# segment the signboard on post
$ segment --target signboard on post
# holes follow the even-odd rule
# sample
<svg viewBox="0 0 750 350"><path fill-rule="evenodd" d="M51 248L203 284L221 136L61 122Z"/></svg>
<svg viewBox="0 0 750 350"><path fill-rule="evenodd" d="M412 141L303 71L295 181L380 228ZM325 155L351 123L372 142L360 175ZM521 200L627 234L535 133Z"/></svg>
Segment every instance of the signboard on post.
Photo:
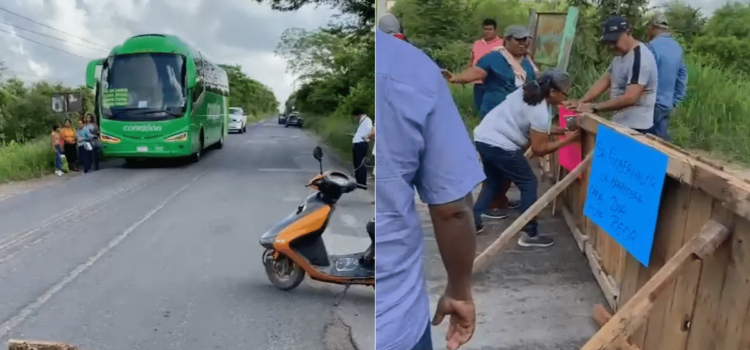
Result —
<svg viewBox="0 0 750 350"><path fill-rule="evenodd" d="M51 106L52 110L56 113L62 113L66 112L66 101L65 94L53 94L51 98Z"/></svg>
<svg viewBox="0 0 750 350"><path fill-rule="evenodd" d="M599 125L597 133L593 162L591 167L584 214L608 234L644 266L649 266L663 185L666 174L668 158L665 154L630 137L603 125Z"/></svg>
<svg viewBox="0 0 750 350"><path fill-rule="evenodd" d="M55 113L78 112L82 112L82 99L80 93L54 93L51 98L51 108Z"/></svg>

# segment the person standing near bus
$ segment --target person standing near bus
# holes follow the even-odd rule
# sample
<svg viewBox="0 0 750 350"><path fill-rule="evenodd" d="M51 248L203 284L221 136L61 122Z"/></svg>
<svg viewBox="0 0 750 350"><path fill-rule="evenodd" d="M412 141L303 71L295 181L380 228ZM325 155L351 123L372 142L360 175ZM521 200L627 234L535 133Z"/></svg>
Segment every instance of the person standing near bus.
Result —
<svg viewBox="0 0 750 350"><path fill-rule="evenodd" d="M91 168L91 154L93 150L93 147L91 143L92 136L85 122L83 117L78 119L76 133L77 143L81 164L82 164L84 173L88 173Z"/></svg>
<svg viewBox="0 0 750 350"><path fill-rule="evenodd" d="M55 173L58 177L63 175L62 160L61 158L63 154L63 142L62 137L59 131L59 127L56 123L52 128L52 131L50 135L51 145L55 153Z"/></svg>
<svg viewBox="0 0 750 350"><path fill-rule="evenodd" d="M373 121L366 115L362 109L356 108L352 113L352 117L358 124L356 131L353 135L352 144L353 163L355 171L355 178L358 184L365 186L367 186L367 168L364 163L364 161L369 151L369 144L368 135L373 127Z"/></svg>
<svg viewBox="0 0 750 350"><path fill-rule="evenodd" d="M473 45L471 55L468 66L471 67L476 66L479 59L496 48L503 46L503 39L498 36L497 31L497 22L493 19L488 18L484 20L482 24L483 32L483 37L475 42ZM477 113L479 112L483 101L484 93L484 85L482 80L478 79L473 82L473 91L474 103Z"/></svg>
<svg viewBox="0 0 750 350"><path fill-rule="evenodd" d="M59 129L64 143L63 151L68 162L69 168L72 171L79 171L76 164L78 159L77 154L78 147L77 146L77 139L76 132L72 125L72 121L69 119L65 119L63 128Z"/></svg>

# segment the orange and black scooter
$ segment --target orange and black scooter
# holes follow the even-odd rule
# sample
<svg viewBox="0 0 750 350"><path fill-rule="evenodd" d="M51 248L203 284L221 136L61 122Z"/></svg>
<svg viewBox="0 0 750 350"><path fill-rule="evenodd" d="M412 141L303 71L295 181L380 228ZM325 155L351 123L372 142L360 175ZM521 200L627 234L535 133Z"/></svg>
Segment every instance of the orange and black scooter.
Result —
<svg viewBox="0 0 750 350"><path fill-rule="evenodd" d="M314 280L347 286L344 292L352 285L375 286L374 218L365 226L370 238L370 246L363 252L341 255L329 255L322 238L337 203L342 195L363 187L359 185L344 173L333 171L323 172L322 162L323 154L321 147L316 147L313 152L313 156L320 164L320 172L308 184L315 192L307 197L302 205L295 211L262 235L259 243L266 249L263 255L263 261L267 275L272 284L282 290L291 290L298 286L307 274Z"/></svg>

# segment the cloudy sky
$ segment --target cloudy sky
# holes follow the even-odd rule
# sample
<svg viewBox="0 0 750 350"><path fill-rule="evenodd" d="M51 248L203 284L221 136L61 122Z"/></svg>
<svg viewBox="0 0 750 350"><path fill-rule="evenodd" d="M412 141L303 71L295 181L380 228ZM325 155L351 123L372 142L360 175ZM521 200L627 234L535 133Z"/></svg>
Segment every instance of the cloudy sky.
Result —
<svg viewBox="0 0 750 350"><path fill-rule="evenodd" d="M131 36L146 33L164 33L177 35L204 51L217 63L240 64L246 74L272 88L278 100L283 103L293 90L294 78L285 72L287 63L273 53L282 32L291 27L314 29L328 23L335 11L328 8L307 7L295 12L274 12L265 4L260 5L254 0L1 0L0 6L0 58L8 71L5 75L15 75L30 82L46 77L70 85L84 84L86 65L90 59L105 57L110 49ZM18 37L19 36L36 41L70 53L64 53ZM64 42L26 31L21 28L70 41ZM14 15L2 9L24 16L42 25Z"/></svg>
<svg viewBox="0 0 750 350"><path fill-rule="evenodd" d="M699 8L707 15L711 13L717 8L722 6L728 2L730 2L726 0L684 0L682 1L694 7ZM656 5L666 4L671 0L651 0L652 3ZM732 2L748 3L750 0L732 0Z"/></svg>

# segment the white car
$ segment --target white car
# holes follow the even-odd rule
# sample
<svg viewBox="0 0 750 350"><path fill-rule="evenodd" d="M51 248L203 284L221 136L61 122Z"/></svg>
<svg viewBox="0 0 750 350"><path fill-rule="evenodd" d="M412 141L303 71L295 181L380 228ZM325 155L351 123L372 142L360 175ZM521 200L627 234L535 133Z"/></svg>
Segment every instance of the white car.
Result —
<svg viewBox="0 0 750 350"><path fill-rule="evenodd" d="M247 121L247 117L245 114L243 109L239 107L230 107L229 110L230 117L230 121L228 131L236 131L240 133L246 132Z"/></svg>

